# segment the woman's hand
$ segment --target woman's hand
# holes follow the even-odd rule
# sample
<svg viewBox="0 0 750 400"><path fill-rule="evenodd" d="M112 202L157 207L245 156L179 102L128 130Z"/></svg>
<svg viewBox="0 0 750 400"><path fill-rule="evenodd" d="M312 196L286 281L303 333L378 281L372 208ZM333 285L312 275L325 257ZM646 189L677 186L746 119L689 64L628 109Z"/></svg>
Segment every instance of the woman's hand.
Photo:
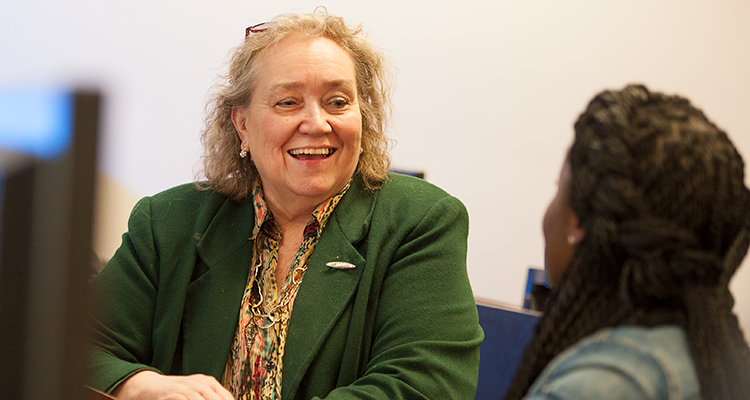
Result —
<svg viewBox="0 0 750 400"><path fill-rule="evenodd" d="M234 400L233 396L213 377L199 374L186 376L170 376L162 375L152 371L142 371L133 375L116 388L113 394L118 400Z"/></svg>

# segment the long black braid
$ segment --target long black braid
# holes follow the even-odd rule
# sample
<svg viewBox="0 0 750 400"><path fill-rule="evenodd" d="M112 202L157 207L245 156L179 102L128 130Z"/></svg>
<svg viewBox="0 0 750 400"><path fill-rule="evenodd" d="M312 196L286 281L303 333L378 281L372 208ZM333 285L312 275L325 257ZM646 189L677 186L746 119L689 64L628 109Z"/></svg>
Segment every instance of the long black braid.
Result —
<svg viewBox="0 0 750 400"><path fill-rule="evenodd" d="M631 85L620 91L606 91L595 97L575 124L575 139L567 158L571 168L570 203L585 233L529 345L505 399L521 399L542 370L554 357L579 340L603 328L626 324L651 326L677 323L685 329L704 400L747 399L750 394L750 351L732 309L733 300L728 288L729 282L747 252L750 241L750 194L744 183L744 162L727 136L684 98L649 92L644 86Z"/></svg>

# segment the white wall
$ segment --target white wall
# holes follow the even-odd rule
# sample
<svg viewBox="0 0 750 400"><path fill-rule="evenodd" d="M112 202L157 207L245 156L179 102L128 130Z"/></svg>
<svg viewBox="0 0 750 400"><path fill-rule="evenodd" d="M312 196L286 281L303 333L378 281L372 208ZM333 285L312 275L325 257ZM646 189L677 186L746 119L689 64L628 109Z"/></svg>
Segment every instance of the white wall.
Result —
<svg viewBox="0 0 750 400"><path fill-rule="evenodd" d="M541 216L554 191L558 170L572 135L572 123L593 95L604 88L619 88L630 82L642 82L652 89L686 95L729 133L742 153L750 160L750 3L733 0L619 0L413 1L384 0L365 2L334 0L325 3L330 13L342 15L351 23L363 23L375 42L386 51L398 68L394 159L396 167L426 171L426 178L465 201L471 216L469 271L476 296L514 304L521 303L526 267L543 265ZM0 83L63 82L101 86L107 94L105 132L101 145L100 172L128 196L124 206L104 205L101 212L111 214L100 234L119 237L127 211L134 199L192 179L200 155L199 136L206 93L226 59L227 51L243 39L245 27L286 11L311 12L321 1L221 1L133 0L127 2L27 0L0 4ZM750 269L745 265L732 284L745 330L750 332Z"/></svg>

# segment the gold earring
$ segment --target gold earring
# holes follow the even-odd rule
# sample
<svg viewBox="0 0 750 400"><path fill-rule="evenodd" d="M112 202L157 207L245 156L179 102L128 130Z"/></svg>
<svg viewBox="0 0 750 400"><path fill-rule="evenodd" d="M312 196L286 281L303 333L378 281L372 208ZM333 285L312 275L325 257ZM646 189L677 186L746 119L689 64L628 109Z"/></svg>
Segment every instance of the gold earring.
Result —
<svg viewBox="0 0 750 400"><path fill-rule="evenodd" d="M577 237L574 235L572 234L567 237L567 240L570 245L571 243L571 245L576 243L577 241Z"/></svg>
<svg viewBox="0 0 750 400"><path fill-rule="evenodd" d="M242 158L246 158L247 154L247 152L244 148L239 152L239 156Z"/></svg>

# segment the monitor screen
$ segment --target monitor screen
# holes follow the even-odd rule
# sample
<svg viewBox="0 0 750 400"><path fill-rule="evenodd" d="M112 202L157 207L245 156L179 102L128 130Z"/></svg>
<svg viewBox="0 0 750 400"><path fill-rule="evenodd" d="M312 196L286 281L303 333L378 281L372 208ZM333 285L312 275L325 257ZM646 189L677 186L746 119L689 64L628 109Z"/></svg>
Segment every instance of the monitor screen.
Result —
<svg viewBox="0 0 750 400"><path fill-rule="evenodd" d="M85 356L87 284L91 263L91 232L96 160L96 141L99 124L99 94L91 91L37 88L0 88L0 344L0 399L85 399L83 372Z"/></svg>

